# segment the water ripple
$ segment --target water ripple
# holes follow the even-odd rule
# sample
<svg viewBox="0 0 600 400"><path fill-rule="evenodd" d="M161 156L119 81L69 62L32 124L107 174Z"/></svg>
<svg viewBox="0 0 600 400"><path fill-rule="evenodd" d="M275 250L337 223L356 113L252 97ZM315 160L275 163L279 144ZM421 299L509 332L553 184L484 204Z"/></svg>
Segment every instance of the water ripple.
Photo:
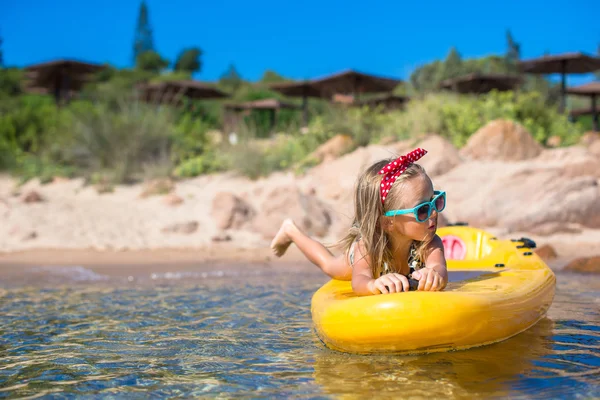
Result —
<svg viewBox="0 0 600 400"><path fill-rule="evenodd" d="M325 348L313 334L310 313L310 297L324 281L320 275L290 274L270 284L240 280L233 282L217 277L205 277L200 273L166 273L147 280L150 284L119 285L77 269L77 279L88 279L87 284L14 287L0 290L0 398L48 397L52 398L124 396L128 398L167 397L227 397L360 398L380 395L385 397L528 398L594 397L600 395L600 311L593 299L598 297L597 286L586 286L585 280L577 281L578 293L572 290L574 276L558 280L557 296L547 318L518 336L498 344L465 351L416 356L359 356L334 352Z"/></svg>

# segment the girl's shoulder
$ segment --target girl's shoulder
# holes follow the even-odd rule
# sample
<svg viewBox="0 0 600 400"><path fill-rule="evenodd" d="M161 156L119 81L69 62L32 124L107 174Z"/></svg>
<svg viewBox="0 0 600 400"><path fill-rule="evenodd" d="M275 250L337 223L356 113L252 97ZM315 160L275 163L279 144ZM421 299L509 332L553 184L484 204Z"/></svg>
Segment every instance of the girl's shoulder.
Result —
<svg viewBox="0 0 600 400"><path fill-rule="evenodd" d="M443 255L444 249L443 242L440 236L436 234L435 234L431 241L428 243L424 253L425 253L425 258L428 258L434 251L438 250L442 252Z"/></svg>
<svg viewBox="0 0 600 400"><path fill-rule="evenodd" d="M365 246L364 241L359 237L357 237L350 246L348 250L348 257L351 267L357 262L362 259L368 258L367 250Z"/></svg>

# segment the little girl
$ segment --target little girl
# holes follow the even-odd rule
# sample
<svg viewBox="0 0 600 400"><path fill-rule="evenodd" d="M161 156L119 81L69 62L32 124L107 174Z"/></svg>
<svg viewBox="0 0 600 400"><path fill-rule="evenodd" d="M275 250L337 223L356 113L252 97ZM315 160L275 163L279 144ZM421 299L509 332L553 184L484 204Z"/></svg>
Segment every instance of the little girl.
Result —
<svg viewBox="0 0 600 400"><path fill-rule="evenodd" d="M394 159L376 162L360 175L355 190L355 215L353 224L345 238L340 240L345 254L336 257L324 246L306 235L289 219L285 220L270 245L276 256L281 257L293 241L307 258L333 279L351 280L354 292L359 295L383 294L409 291L409 278L418 280L418 290L439 291L446 287L448 278L442 242L436 231L438 213L445 208L446 193L434 191L432 183L424 169L415 162L428 152L419 148L404 156Z"/></svg>

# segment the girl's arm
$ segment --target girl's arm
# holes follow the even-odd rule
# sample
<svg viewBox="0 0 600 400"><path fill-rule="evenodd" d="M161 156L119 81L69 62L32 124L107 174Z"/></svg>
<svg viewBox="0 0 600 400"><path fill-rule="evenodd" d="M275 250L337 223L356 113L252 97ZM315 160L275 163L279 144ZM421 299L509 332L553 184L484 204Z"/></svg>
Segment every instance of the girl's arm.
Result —
<svg viewBox="0 0 600 400"><path fill-rule="evenodd" d="M431 269L437 272L441 279L441 286L440 290L445 288L448 282L448 275L445 256L444 255L444 250L443 243L441 239L438 235L435 235L430 244L428 250L428 254L425 261L425 268Z"/></svg>
<svg viewBox="0 0 600 400"><path fill-rule="evenodd" d="M375 281L372 276L372 272L369 259L365 255L364 248L361 241L354 244L354 263L351 265L352 269L352 280L351 282L353 291L358 295L371 295L375 294L374 283Z"/></svg>
<svg viewBox="0 0 600 400"><path fill-rule="evenodd" d="M370 263L371 261L360 241L355 246L355 260L352 266L352 288L355 294L360 296L381 294L396 293L409 290L409 281L405 276L395 273L390 273L382 276L377 279L373 279L371 266Z"/></svg>

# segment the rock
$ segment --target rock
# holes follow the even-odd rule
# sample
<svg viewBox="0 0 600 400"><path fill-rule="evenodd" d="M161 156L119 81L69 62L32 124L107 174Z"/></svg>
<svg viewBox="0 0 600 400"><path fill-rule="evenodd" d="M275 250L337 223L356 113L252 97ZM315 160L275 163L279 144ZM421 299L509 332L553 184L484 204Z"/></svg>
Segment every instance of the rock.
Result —
<svg viewBox="0 0 600 400"><path fill-rule="evenodd" d="M163 179L156 179L145 183L143 189L142 193L140 194L140 198L146 198L150 196L157 195L162 195L167 194L174 190L175 184L171 179L165 178Z"/></svg>
<svg viewBox="0 0 600 400"><path fill-rule="evenodd" d="M438 135L430 135L415 146L425 149L429 152L417 162L424 167L430 177L441 175L449 171L462 162L462 160L457 149L446 139Z"/></svg>
<svg viewBox="0 0 600 400"><path fill-rule="evenodd" d="M600 133L592 131L588 131L582 135L579 141L580 144L587 147L596 142L600 141Z"/></svg>
<svg viewBox="0 0 600 400"><path fill-rule="evenodd" d="M98 194L114 193L114 186L110 183L106 182L102 182L95 185L95 188Z"/></svg>
<svg viewBox="0 0 600 400"><path fill-rule="evenodd" d="M224 242L231 241L232 239L232 238L229 234L222 232L212 237L211 240L214 242Z"/></svg>
<svg viewBox="0 0 600 400"><path fill-rule="evenodd" d="M160 232L167 233L190 234L194 232L198 229L199 223L196 221L188 221L190 222L178 223L173 224L165 227Z"/></svg>
<svg viewBox="0 0 600 400"><path fill-rule="evenodd" d="M26 203L32 203L43 202L44 198L36 191L32 190L27 193L23 198L23 202Z"/></svg>
<svg viewBox="0 0 600 400"><path fill-rule="evenodd" d="M546 145L549 147L555 148L560 146L562 142L562 139L558 136L550 136L546 141Z"/></svg>
<svg viewBox="0 0 600 400"><path fill-rule="evenodd" d="M261 206L257 214L252 223L252 230L261 234L267 238L272 238L278 231L284 219L288 218L292 218L298 227L310 235L323 237L327 234L332 222L329 212L323 203L315 196L302 193L296 185L278 187L270 192Z"/></svg>
<svg viewBox="0 0 600 400"><path fill-rule="evenodd" d="M399 155L395 147L376 145L370 145L365 147L360 147L354 151L330 162L325 162L311 169L308 175L312 183L317 189L319 196L330 199L346 199L347 195L351 195L354 186L359 173L376 161L391 158Z"/></svg>
<svg viewBox="0 0 600 400"><path fill-rule="evenodd" d="M38 237L38 236L37 232L33 231L30 232L24 236L22 240L25 241L32 240Z"/></svg>
<svg viewBox="0 0 600 400"><path fill-rule="evenodd" d="M446 215L449 219L468 222L472 226L505 228L508 232L515 231L531 232L545 227L547 231L554 227L560 229L572 229L572 226L595 228L600 228L600 191L597 178L590 176L576 176L566 179L562 167L537 166L531 163L511 164L495 162L467 162L437 179L436 185L449 193L449 197Z"/></svg>
<svg viewBox="0 0 600 400"><path fill-rule="evenodd" d="M172 193L167 195L163 198L163 202L165 205L172 206L176 206L182 204L184 201L184 199L177 195Z"/></svg>
<svg viewBox="0 0 600 400"><path fill-rule="evenodd" d="M581 176L594 176L600 179L600 160L597 156L590 152L588 148L581 145L545 150L535 159L535 163L539 163L542 166L561 168L563 178L569 178Z"/></svg>
<svg viewBox="0 0 600 400"><path fill-rule="evenodd" d="M600 140L597 140L595 141L589 145L588 150L591 153L597 156L600 156Z"/></svg>
<svg viewBox="0 0 600 400"><path fill-rule="evenodd" d="M594 257L589 257L579 258L574 260L567 265L564 269L565 271L585 273L596 274L600 274L600 256L596 256Z"/></svg>
<svg viewBox="0 0 600 400"><path fill-rule="evenodd" d="M246 202L242 198L238 197L231 193L225 192L219 192L214 196L212 203L212 209L211 214L216 223L217 227L222 230L227 229L239 229L251 220L256 214L253 208Z"/></svg>
<svg viewBox="0 0 600 400"><path fill-rule="evenodd" d="M551 245L547 244L544 245L534 250L535 253L541 258L545 261L555 260L558 256L558 255L556 251Z"/></svg>
<svg viewBox="0 0 600 400"><path fill-rule="evenodd" d="M561 233L574 234L581 233L582 229L579 225L575 224L559 223L552 221L545 223L529 228L528 232L536 235L543 236L549 236L555 234Z"/></svg>
<svg viewBox="0 0 600 400"><path fill-rule="evenodd" d="M309 159L313 159L320 163L320 162L333 160L353 149L354 143L351 136L347 135L338 134L320 146L312 153L308 157Z"/></svg>
<svg viewBox="0 0 600 400"><path fill-rule="evenodd" d="M542 151L542 146L534 140L530 133L521 125L513 121L503 120L495 120L490 122L473 134L465 146L460 153L462 156L474 159L513 161L531 159L539 155Z"/></svg>

